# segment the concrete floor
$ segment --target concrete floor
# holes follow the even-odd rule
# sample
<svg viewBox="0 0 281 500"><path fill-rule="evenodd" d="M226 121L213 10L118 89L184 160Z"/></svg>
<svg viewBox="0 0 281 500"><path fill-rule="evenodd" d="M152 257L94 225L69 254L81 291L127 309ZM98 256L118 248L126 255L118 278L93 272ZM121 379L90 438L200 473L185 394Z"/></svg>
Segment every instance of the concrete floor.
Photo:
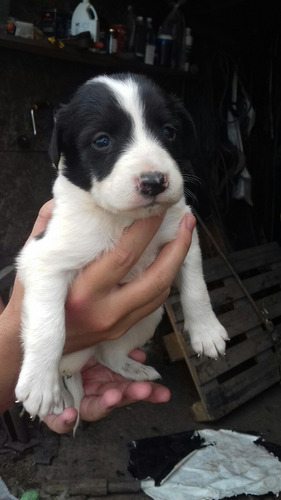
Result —
<svg viewBox="0 0 281 500"><path fill-rule="evenodd" d="M0 474L5 482L16 496L20 497L19 492L33 488L40 492L39 498L43 500L49 498L84 500L89 497L81 495L71 496L65 493L53 495L46 493L48 486L56 479L65 479L71 485L91 479L105 479L118 482L133 480L127 469L129 456L128 443L133 440L154 436L176 433L193 429L211 428L216 429L222 428L244 432L254 431L267 440L281 445L281 427L280 423L281 393L280 385L276 385L215 423L195 423L190 410L191 405L198 400L197 392L184 360L171 364L164 349L152 349L149 360L163 376L163 383L170 388L172 395L170 403L155 405L143 402L119 409L101 421L80 427L75 438L70 435L65 435L55 439L58 445L55 456L50 465L38 465L35 458L46 449L54 436L47 432L40 445L24 456L17 457L6 455L0 455ZM105 498L115 500L141 500L147 497L142 493L125 495L110 495ZM99 497L92 495L92 500Z"/></svg>

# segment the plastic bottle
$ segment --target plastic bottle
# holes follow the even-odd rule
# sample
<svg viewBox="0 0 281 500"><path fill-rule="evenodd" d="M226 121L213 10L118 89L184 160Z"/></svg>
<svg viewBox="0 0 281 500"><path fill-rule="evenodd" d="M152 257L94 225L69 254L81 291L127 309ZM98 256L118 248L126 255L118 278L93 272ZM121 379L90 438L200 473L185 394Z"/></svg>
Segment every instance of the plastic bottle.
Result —
<svg viewBox="0 0 281 500"><path fill-rule="evenodd" d="M164 20L161 27L161 30L159 30L159 35L168 35L172 36L173 42L173 46L171 60L171 67L177 69L181 69L183 65L184 57L183 51L184 47L185 27L185 20L180 8L182 2L175 2L170 12Z"/></svg>
<svg viewBox="0 0 281 500"><path fill-rule="evenodd" d="M173 46L174 41L172 35L168 34L163 34L159 33L156 40L155 59L155 65L170 68L172 64Z"/></svg>
<svg viewBox="0 0 281 500"><path fill-rule="evenodd" d="M138 16L136 20L135 37L135 45L134 49L135 57L139 60L143 61L144 60L146 44L146 28L144 20L142 16Z"/></svg>
<svg viewBox="0 0 281 500"><path fill-rule="evenodd" d="M125 52L133 52L134 48L135 33L136 19L136 18L132 5L128 5L126 13L124 22L125 26L126 34L125 49L124 47Z"/></svg>
<svg viewBox="0 0 281 500"><path fill-rule="evenodd" d="M147 18L146 29L146 45L144 62L147 64L153 65L154 64L155 52L155 36L152 24L152 18Z"/></svg>
<svg viewBox="0 0 281 500"><path fill-rule="evenodd" d="M191 34L191 28L187 27L185 31L185 54L184 71L189 71L190 67L191 57L191 53L193 42L193 37Z"/></svg>
<svg viewBox="0 0 281 500"><path fill-rule="evenodd" d="M89 31L94 42L99 42L99 22L97 14L93 6L91 5L89 0L84 0L79 3L74 11L72 16L71 27L71 32L73 36L77 35L82 32Z"/></svg>
<svg viewBox="0 0 281 500"><path fill-rule="evenodd" d="M109 54L113 54L117 53L118 49L118 47L117 32L112 28L110 28L107 33L106 38L106 52Z"/></svg>

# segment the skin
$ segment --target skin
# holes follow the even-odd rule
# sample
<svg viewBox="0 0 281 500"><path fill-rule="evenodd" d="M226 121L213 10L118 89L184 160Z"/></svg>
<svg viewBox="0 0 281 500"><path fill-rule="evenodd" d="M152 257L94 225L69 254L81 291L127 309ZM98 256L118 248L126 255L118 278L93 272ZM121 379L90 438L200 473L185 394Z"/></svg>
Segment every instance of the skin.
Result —
<svg viewBox="0 0 281 500"><path fill-rule="evenodd" d="M138 321L161 305L169 295L171 285L190 247L193 229L196 222L194 217L188 214L183 217L175 240L165 245L154 262L144 273L140 279L121 285L119 283L137 261L160 226L164 215L137 221L124 233L115 249L105 254L85 268L74 282L68 295L65 307L66 313L66 338L64 353L68 353L91 346L104 340L112 340L119 337ZM170 394L168 389L154 382L135 382L129 381L100 364L91 361L83 368L82 375L85 395L81 403L80 413L83 420L94 421L104 417L115 408L143 400L153 403L162 403L169 400ZM0 414L14 402L14 390L21 365L22 355L20 336L20 322L23 293L22 285L16 277L11 299L0 317ZM48 415L44 421L53 430L59 433L69 432L73 429L77 416L75 408L67 408L59 415ZM45 229L51 216L54 203L52 199L41 208L30 237L40 233ZM137 349L131 353L131 357L141 362L145 362L145 355L141 350Z"/></svg>

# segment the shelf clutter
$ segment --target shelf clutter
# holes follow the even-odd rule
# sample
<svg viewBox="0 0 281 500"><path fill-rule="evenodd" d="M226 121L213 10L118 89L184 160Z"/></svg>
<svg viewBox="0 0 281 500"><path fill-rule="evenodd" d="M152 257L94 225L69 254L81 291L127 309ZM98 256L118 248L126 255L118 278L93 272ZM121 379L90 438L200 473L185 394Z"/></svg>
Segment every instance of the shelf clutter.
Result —
<svg viewBox="0 0 281 500"><path fill-rule="evenodd" d="M51 44L54 50L60 49L62 58L70 57L70 52L80 51L79 57L90 63L91 52L99 63L103 63L103 56L115 56L119 64L131 64L139 63L149 66L157 66L157 68L183 72L188 72L190 68L190 58L193 40L190 27L185 27L185 17L181 9L180 3L175 3L168 14L162 19L156 21L150 17L145 17L135 14L133 6L128 4L126 12L119 13L119 23L114 23L103 20L101 24L98 13L89 0L82 0L76 7L73 12L66 12L57 8L42 9L37 12L36 23L23 21L9 16L3 21L1 43L5 42L9 47L16 46L16 42L29 51L44 50ZM111 57L110 61L111 65L115 61ZM106 57L104 64L110 60Z"/></svg>

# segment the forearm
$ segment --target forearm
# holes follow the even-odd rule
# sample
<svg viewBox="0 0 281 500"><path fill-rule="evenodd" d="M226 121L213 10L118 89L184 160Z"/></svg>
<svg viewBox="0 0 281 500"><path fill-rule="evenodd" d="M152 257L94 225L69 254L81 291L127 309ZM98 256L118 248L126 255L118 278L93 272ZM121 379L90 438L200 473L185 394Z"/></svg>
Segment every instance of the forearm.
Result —
<svg viewBox="0 0 281 500"><path fill-rule="evenodd" d="M15 286L13 296L6 308L0 316L0 414L7 410L14 402L14 391L18 376L21 364L22 354L20 338L20 312L21 300L18 300L21 293L20 287Z"/></svg>

